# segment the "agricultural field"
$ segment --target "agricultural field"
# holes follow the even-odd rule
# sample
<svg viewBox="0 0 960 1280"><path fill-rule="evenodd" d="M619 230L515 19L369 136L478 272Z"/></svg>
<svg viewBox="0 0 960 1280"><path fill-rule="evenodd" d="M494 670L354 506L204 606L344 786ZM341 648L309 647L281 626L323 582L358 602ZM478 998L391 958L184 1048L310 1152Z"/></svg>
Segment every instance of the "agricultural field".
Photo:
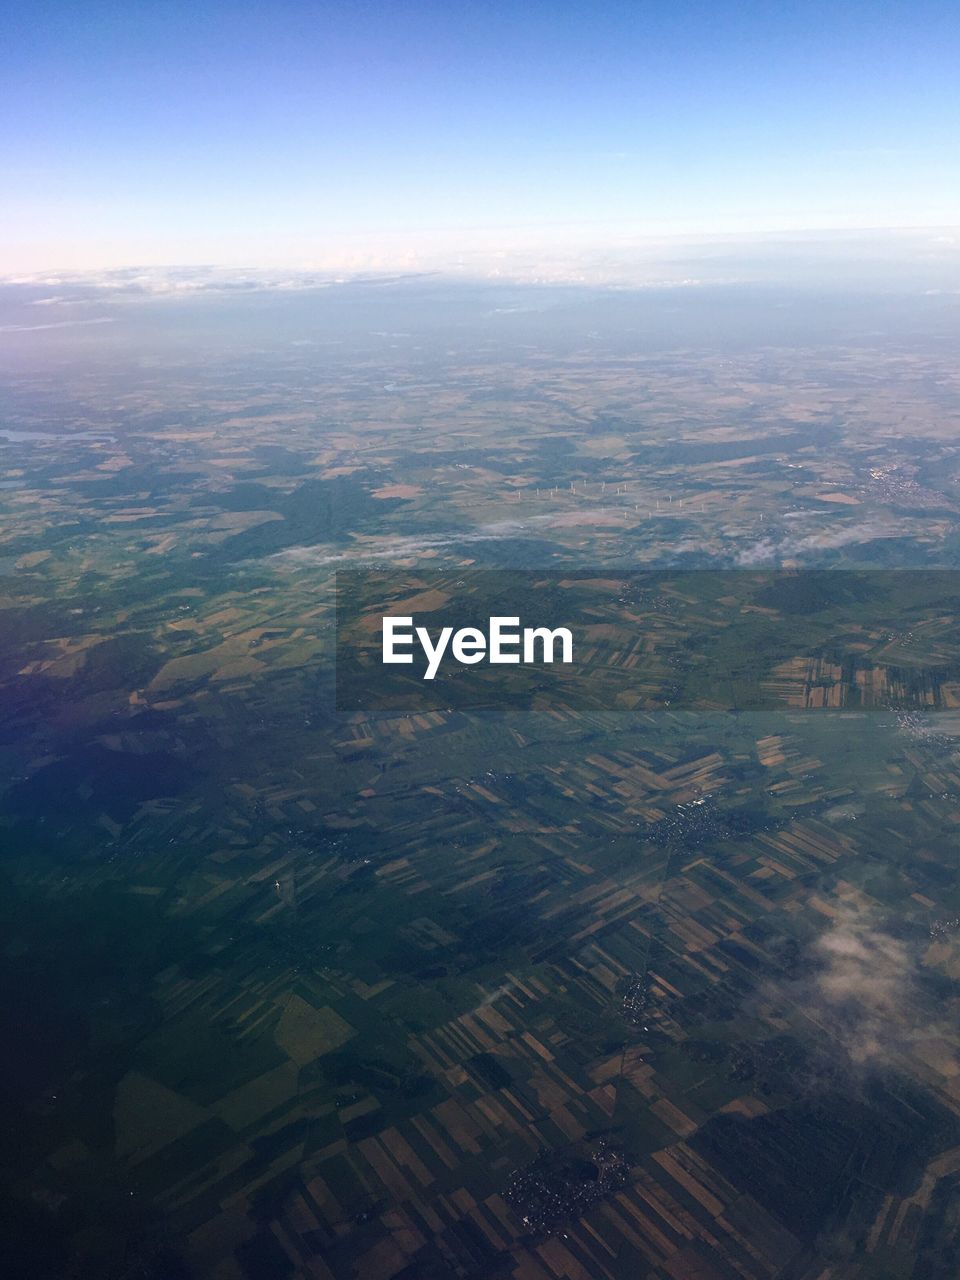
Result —
<svg viewBox="0 0 960 1280"><path fill-rule="evenodd" d="M6 1252L22 1277L296 1280L949 1280L956 1275L960 1158L960 686L953 573L960 563L959 379L939 316L856 341L842 326L829 348L810 339L798 314L756 298L714 334L691 298L409 280L328 288L307 299L230 301L244 321L222 340L215 302L139 302L98 346L56 335L0 357L0 915L0 1184ZM429 618L472 573L529 602L547 577L588 626L591 691L398 707L338 701L337 574L383 574ZM818 575L760 577L774 568L902 579L897 610L841 598L823 618L797 585ZM706 661L763 691L750 705L702 674ZM732 596L683 592L699 572L741 583ZM843 657L826 652L842 615Z"/></svg>

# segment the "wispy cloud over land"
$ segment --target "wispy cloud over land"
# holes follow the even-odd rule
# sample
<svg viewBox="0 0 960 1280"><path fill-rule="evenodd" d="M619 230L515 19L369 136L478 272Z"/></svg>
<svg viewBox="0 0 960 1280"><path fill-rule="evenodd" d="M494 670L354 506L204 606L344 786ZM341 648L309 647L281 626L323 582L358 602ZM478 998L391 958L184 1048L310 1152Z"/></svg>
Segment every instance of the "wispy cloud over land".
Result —
<svg viewBox="0 0 960 1280"><path fill-rule="evenodd" d="M897 529L889 522L872 520L847 524L837 529L823 530L802 536L790 535L782 537L764 538L745 548L736 555L736 565L741 568L751 568L778 564L786 560L801 559L806 556L814 556L826 550L836 550L849 546L862 545L879 538L893 536Z"/></svg>
<svg viewBox="0 0 960 1280"><path fill-rule="evenodd" d="M948 1012L935 1003L925 981L926 974L921 963L920 946L893 932L872 906L859 900L841 904L826 928L807 945L802 978L767 985L762 995L765 1000L793 1005L818 1032L817 1043L822 1052L832 1047L850 1067L866 1070L900 1066L917 1047L934 1042L956 1040L955 1028Z"/></svg>
<svg viewBox="0 0 960 1280"><path fill-rule="evenodd" d="M820 966L813 983L813 993L833 1025L834 1031L853 1061L861 1064L886 1059L904 1038L917 1033L917 994L911 958L904 943L886 932L870 915L850 909L845 909L813 946L813 955Z"/></svg>
<svg viewBox="0 0 960 1280"><path fill-rule="evenodd" d="M115 317L97 317L95 318L88 318L66 319L61 321L31 325L16 324L8 325L0 325L0 333L16 333L63 329L79 326L110 324L115 322Z"/></svg>

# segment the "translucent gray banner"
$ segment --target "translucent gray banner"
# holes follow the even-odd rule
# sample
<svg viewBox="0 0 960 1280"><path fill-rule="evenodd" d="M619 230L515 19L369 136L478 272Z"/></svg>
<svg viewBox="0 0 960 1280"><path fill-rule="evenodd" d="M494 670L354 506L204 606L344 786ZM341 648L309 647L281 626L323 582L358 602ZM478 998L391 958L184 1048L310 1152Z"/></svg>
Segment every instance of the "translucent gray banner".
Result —
<svg viewBox="0 0 960 1280"><path fill-rule="evenodd" d="M750 570L617 572L609 570L487 571L348 570L337 574L337 709L343 711L374 710L417 713L446 709L495 706L558 712L568 709L830 710L947 709L960 706L960 573L949 570Z"/></svg>

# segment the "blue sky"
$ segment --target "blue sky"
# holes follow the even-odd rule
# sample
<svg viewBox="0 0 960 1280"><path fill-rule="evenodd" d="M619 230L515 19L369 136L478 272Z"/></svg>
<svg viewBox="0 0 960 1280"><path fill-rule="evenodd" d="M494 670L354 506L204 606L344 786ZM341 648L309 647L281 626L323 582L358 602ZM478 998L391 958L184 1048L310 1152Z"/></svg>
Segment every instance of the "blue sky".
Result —
<svg viewBox="0 0 960 1280"><path fill-rule="evenodd" d="M3 199L0 271L171 263L403 265L442 254L569 253L640 236L946 225L960 221L960 17L954 4L675 1L514 3L408 0L379 3L116 2L35 0L12 15L0 57Z"/></svg>

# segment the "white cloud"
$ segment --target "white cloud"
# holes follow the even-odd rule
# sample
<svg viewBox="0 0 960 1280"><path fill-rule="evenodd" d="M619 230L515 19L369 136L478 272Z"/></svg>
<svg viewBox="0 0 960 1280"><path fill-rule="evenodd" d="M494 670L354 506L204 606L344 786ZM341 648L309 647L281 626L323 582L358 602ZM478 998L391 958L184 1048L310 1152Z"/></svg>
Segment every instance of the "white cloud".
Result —
<svg viewBox="0 0 960 1280"><path fill-rule="evenodd" d="M844 524L840 528L823 530L803 536L792 535L779 539L765 538L739 552L736 558L737 567L744 568L775 564L787 559L795 559L807 554L858 544L863 544L878 538L893 536L896 530L878 520L851 524Z"/></svg>
<svg viewBox="0 0 960 1280"><path fill-rule="evenodd" d="M74 319L35 325L0 325L0 333L18 333L60 329L81 326L109 324L116 322L114 317L100 317L87 319Z"/></svg>

